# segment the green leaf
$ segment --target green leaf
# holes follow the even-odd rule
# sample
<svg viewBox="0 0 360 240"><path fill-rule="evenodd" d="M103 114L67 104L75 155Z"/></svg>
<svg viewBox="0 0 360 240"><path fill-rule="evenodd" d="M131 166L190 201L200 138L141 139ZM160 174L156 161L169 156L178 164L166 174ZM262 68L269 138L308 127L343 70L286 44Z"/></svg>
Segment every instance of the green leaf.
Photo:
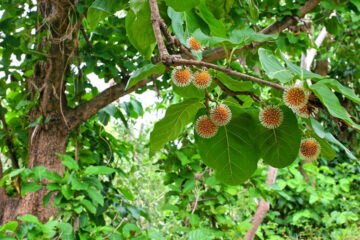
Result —
<svg viewBox="0 0 360 240"><path fill-rule="evenodd" d="M71 180L71 189L74 190L85 190L89 188L89 185L80 181L76 176L73 176Z"/></svg>
<svg viewBox="0 0 360 240"><path fill-rule="evenodd" d="M126 89L128 89L132 87L142 80L143 80L149 77L153 74L162 74L165 70L165 66L160 62L155 65L151 64L148 64L141 68L137 69L131 77L130 77L128 85Z"/></svg>
<svg viewBox="0 0 360 240"><path fill-rule="evenodd" d="M68 155L64 155L57 153L56 154L57 156L63 159L62 164L68 168L70 170L78 170L79 168L78 164L77 163L72 157Z"/></svg>
<svg viewBox="0 0 360 240"><path fill-rule="evenodd" d="M183 193L187 193L191 191L195 188L195 183L196 185L195 179L191 179L191 180L186 181L185 185L184 183Z"/></svg>
<svg viewBox="0 0 360 240"><path fill-rule="evenodd" d="M128 200L133 201L134 201L135 198L134 197L132 193L128 190L124 188L119 188L120 191Z"/></svg>
<svg viewBox="0 0 360 240"><path fill-rule="evenodd" d="M196 99L188 99L183 102L176 104L170 106L167 110L164 118L155 124L154 128L150 136L150 148L153 152L159 150L169 141L175 140L182 132L185 126L193 121L197 112L203 105Z"/></svg>
<svg viewBox="0 0 360 240"><path fill-rule="evenodd" d="M360 125L356 124L350 117L349 115L344 108L343 108L335 94L326 86L322 84L318 83L314 84L310 87L313 91L315 94L326 107L331 115L337 118L339 118L343 120L350 125L359 130L360 130Z"/></svg>
<svg viewBox="0 0 360 240"><path fill-rule="evenodd" d="M258 51L259 57L261 64L262 67L270 79L276 79L280 81L282 83L286 83L293 79L294 76L287 70L275 56L271 54L266 50L262 48L261 47Z"/></svg>
<svg viewBox="0 0 360 240"><path fill-rule="evenodd" d="M217 19L223 18L230 10L234 0L206 0L206 4L208 8L214 15Z"/></svg>
<svg viewBox="0 0 360 240"><path fill-rule="evenodd" d="M63 222L58 222L57 224L57 228L59 229L61 234L67 235L68 234L72 234L73 229L71 224Z"/></svg>
<svg viewBox="0 0 360 240"><path fill-rule="evenodd" d="M193 34L195 30L200 29L204 32L207 33L211 32L207 24L203 21L201 17L196 14L194 9L193 9L185 12L186 31L187 34L191 35ZM184 44L186 43L185 41Z"/></svg>
<svg viewBox="0 0 360 240"><path fill-rule="evenodd" d="M325 77L318 74L313 73L302 68L291 62L282 54L282 58L285 62L288 68L293 74L298 76L299 77L303 79L311 79L313 80L324 79Z"/></svg>
<svg viewBox="0 0 360 240"><path fill-rule="evenodd" d="M210 29L210 31L213 36L222 37L226 37L226 27L224 23L216 19L209 9L208 9L206 5L205 0L201 0L201 1L198 7L199 11L199 15L208 25Z"/></svg>
<svg viewBox="0 0 360 240"><path fill-rule="evenodd" d="M199 29L196 30L193 34L193 35L197 40L201 44L205 46L226 46L228 49L236 47L239 48L246 45L247 44L253 42L263 42L263 41L276 39L278 35L277 34L269 35L260 34L249 28L244 29L240 30L235 30L230 33L230 38L211 36L209 36L205 34Z"/></svg>
<svg viewBox="0 0 360 240"><path fill-rule="evenodd" d="M193 8L197 5L199 4L200 0L180 0L182 1L176 0L165 0L168 6L169 6L175 10L175 11L180 12L188 10Z"/></svg>
<svg viewBox="0 0 360 240"><path fill-rule="evenodd" d="M139 5L137 6L138 12L134 13L132 10L128 11L125 21L126 32L130 42L140 53L146 59L150 59L156 44L156 42L152 26L151 21L150 7L148 1L138 1Z"/></svg>
<svg viewBox="0 0 360 240"><path fill-rule="evenodd" d="M348 157L351 159L355 160L357 159L348 148L347 148L340 142L330 133L325 131L325 130L321 124L317 121L315 119L311 119L311 125L316 134L321 138L325 139L331 143L336 145L343 149Z"/></svg>
<svg viewBox="0 0 360 240"><path fill-rule="evenodd" d="M49 203L51 199L52 193L54 192L50 192L46 194L43 199L43 207L46 208Z"/></svg>
<svg viewBox="0 0 360 240"><path fill-rule="evenodd" d="M168 15L171 19L172 27L173 31L178 38L182 44L186 44L186 41L188 37L184 30L183 25L184 23L185 13L181 12L177 12L173 9L170 7L169 6L167 13L168 11Z"/></svg>
<svg viewBox="0 0 360 240"><path fill-rule="evenodd" d="M257 163L259 158L259 154L253 141L251 136L255 127L255 121L254 116L240 108L236 109L234 107L228 106L231 108L233 115L232 119L228 125L219 128L218 133L213 137L209 139L201 138L198 134L195 135L201 157L205 164L215 170L216 176L221 182L231 185L235 185L240 184L251 177L257 167Z"/></svg>
<svg viewBox="0 0 360 240"><path fill-rule="evenodd" d="M336 154L335 150L331 147L331 146L325 139L321 138L314 132L310 135L318 141L321 147L321 156L328 160L331 160L335 158Z"/></svg>
<svg viewBox="0 0 360 240"><path fill-rule="evenodd" d="M261 158L267 163L272 166L278 168L282 168L287 166L294 162L298 156L301 139L301 131L299 130L297 120L293 112L288 108L284 106L280 107L284 114L283 122L278 128L274 129L268 129L264 127L258 122L259 129L256 131L255 138L258 144L258 149L259 149Z"/></svg>
<svg viewBox="0 0 360 240"><path fill-rule="evenodd" d="M16 229L18 225L18 222L16 221L11 221L7 223L0 228L0 232L7 231L14 232Z"/></svg>
<svg viewBox="0 0 360 240"><path fill-rule="evenodd" d="M201 89L197 88L192 84L189 85L185 87L179 87L174 84L171 82L172 87L174 92L179 95L185 98L195 98L204 99L205 97L205 93L204 89Z"/></svg>
<svg viewBox="0 0 360 240"><path fill-rule="evenodd" d="M217 71L216 74L216 76L225 86L234 91L238 91L242 92L247 91L251 91L253 90L253 86L252 82L248 81L246 81L236 80L226 74L222 72Z"/></svg>
<svg viewBox="0 0 360 240"><path fill-rule="evenodd" d="M121 9L124 5L123 1L115 0L95 0L89 8L88 10L87 17L88 23L91 30L95 29L99 22L106 18L108 16Z"/></svg>
<svg viewBox="0 0 360 240"><path fill-rule="evenodd" d="M93 214L97 213L96 212L96 208L89 200L85 199L84 198L81 202L81 203L87 210Z"/></svg>
<svg viewBox="0 0 360 240"><path fill-rule="evenodd" d="M60 175L55 172L51 172L47 171L43 173L43 177L47 178L48 180L52 180L56 182L62 182L63 180L63 179Z"/></svg>
<svg viewBox="0 0 360 240"><path fill-rule="evenodd" d="M42 186L36 183L32 182L27 182L23 184L21 188L21 195L23 198L25 194L28 193L35 192L41 189L42 187Z"/></svg>
<svg viewBox="0 0 360 240"><path fill-rule="evenodd" d="M215 237L211 230L207 229L195 229L197 230L193 230L188 233L188 239L191 240L207 239L208 240L214 239Z"/></svg>
<svg viewBox="0 0 360 240"><path fill-rule="evenodd" d="M334 79L326 79L318 82L317 84L322 84L327 86L342 94L354 102L358 104L360 104L360 99L355 93L352 89L344 86L340 83Z"/></svg>
<svg viewBox="0 0 360 240"><path fill-rule="evenodd" d="M18 219L25 222L37 224L35 225L42 225L42 224L38 219L36 216L29 214L25 214L25 215L17 217L17 219Z"/></svg>
<svg viewBox="0 0 360 240"><path fill-rule="evenodd" d="M99 205L98 204L102 206L104 205L104 198L101 193L97 190L93 188L88 188L86 191L91 199L95 206Z"/></svg>
<svg viewBox="0 0 360 240"><path fill-rule="evenodd" d="M333 16L329 19L325 20L325 26L328 33L329 31L329 33L334 35L338 33L341 29L341 25L340 27L339 22L336 16Z"/></svg>
<svg viewBox="0 0 360 240"><path fill-rule="evenodd" d="M110 174L116 172L116 170L112 168L104 166L90 166L86 168L84 172L84 175L105 175Z"/></svg>

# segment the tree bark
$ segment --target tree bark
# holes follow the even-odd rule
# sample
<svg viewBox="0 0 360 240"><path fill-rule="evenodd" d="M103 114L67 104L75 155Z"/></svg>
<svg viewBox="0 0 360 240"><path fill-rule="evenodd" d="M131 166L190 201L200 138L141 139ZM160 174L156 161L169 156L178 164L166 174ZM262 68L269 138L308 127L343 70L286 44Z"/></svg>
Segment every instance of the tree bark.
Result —
<svg viewBox="0 0 360 240"><path fill-rule="evenodd" d="M64 167L61 163L61 159L54 154L56 153L65 154L67 138L68 138L68 131L64 131L64 125L55 123L46 130L46 129L39 130L35 139L33 139L33 144L29 143L29 152L28 167L31 168L38 166L45 166L50 171L54 171L62 175ZM0 224L4 224L9 221L16 220L17 216L21 216L25 214L32 214L38 217L40 221L45 222L52 216L56 216L56 208L49 206L44 209L42 199L48 192L44 186L40 191L33 193L28 193L22 198L19 196L15 198L8 197L3 189L0 192Z"/></svg>
<svg viewBox="0 0 360 240"><path fill-rule="evenodd" d="M42 16L43 20L36 29L37 33L47 32L38 45L38 51L41 53L46 46L50 46L48 52L44 53L47 57L47 61L40 61L35 64L33 76L27 79L28 90L31 94L29 100L38 102L37 106L32 109L29 114L31 123L40 118L49 120L41 123L34 128L29 129L28 154L28 159L23 159L23 164L29 168L33 168L37 166L44 166L50 171L54 171L63 176L64 167L61 163L61 159L55 155L56 153L65 154L66 150L66 143L71 131L68 121L65 116L69 110L66 105L65 89L66 73L70 60L74 54L78 44L78 39L77 34L79 30L81 19L74 23L70 18L70 12L74 10L75 4L75 0L62 1L54 0L38 0L38 14ZM4 188L0 192L0 224L15 220L19 216L26 214L32 214L38 217L40 221L45 222L52 216L56 215L56 209L49 204L48 208L43 208L43 198L48 191L44 188L37 192L26 194L23 199L19 196L15 198L10 198L4 192ZM36 94L39 90L40 95Z"/></svg>

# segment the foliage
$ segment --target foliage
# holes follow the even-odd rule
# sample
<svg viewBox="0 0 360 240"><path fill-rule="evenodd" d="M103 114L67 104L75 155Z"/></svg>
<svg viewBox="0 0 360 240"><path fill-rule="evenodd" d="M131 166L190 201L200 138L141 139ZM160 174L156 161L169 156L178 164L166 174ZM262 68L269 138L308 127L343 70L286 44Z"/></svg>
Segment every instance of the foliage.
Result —
<svg viewBox="0 0 360 240"><path fill-rule="evenodd" d="M158 0L159 11L170 34L180 40L171 42L165 38L172 59L166 61L159 56L160 47L153 32L154 20L148 0L79 0L67 15L70 30L79 26L69 65L66 61L61 83L38 87L36 79L39 64L44 64L60 56L50 56L53 43L64 37L64 44L72 39L70 35L57 38L50 20L38 15L38 4L33 1L7 0L0 5L0 116L1 185L9 197L24 197L43 191L47 191L42 203L45 207L51 204L58 208L57 214L44 224L34 215L26 214L0 227L0 239L241 239L251 227L251 221L260 197L271 202L271 209L257 233L256 239L356 239L359 235L359 145L359 88L360 66L357 61L359 53L360 2L355 0L347 1L324 0L307 15L307 22L302 21L276 34L264 34L261 30L273 23L300 16L305 0L289 1L221 0ZM106 106L74 129L67 140L66 155L58 154L65 168L64 172L50 172L43 165L28 169L29 151L39 129L47 129L54 117L54 113L42 110L34 121L34 109L43 109L42 96L51 91L67 109L74 109L102 94L96 84L98 80L104 85L115 83L113 94L143 93L154 89L162 100L147 108L148 100L141 100L141 95L132 95L126 100ZM190 51L196 61L201 61L216 51L224 51L224 57L213 62L217 66L207 69L214 79L208 90L200 90L192 85L182 88L172 84L169 72L177 65L176 59L186 56L176 44L188 47L187 39L192 36L204 47L203 52ZM223 103L230 107L233 117L228 125L219 127L217 135L209 139L201 138L193 129L197 118L210 112L210 108ZM300 118L282 103L282 89L298 82L310 93L310 106L316 110L310 119ZM260 109L270 104L279 105L284 114L284 122L277 129L266 129L260 123L258 115ZM300 142L303 137L315 137L321 145L321 157L315 163L304 163L298 156ZM314 47L318 54L310 72L301 68L301 54ZM280 167L276 183L271 186L265 185L267 166ZM139 123L156 111L163 116L158 122L139 127ZM314 39L324 26L330 35L319 48L315 45ZM327 62L330 66L326 76L315 73L321 60ZM206 65L188 64L192 73ZM263 85L252 80L260 78L268 84ZM55 108L58 114L64 110ZM47 29L42 32L35 27ZM16 159L18 168L12 163Z"/></svg>

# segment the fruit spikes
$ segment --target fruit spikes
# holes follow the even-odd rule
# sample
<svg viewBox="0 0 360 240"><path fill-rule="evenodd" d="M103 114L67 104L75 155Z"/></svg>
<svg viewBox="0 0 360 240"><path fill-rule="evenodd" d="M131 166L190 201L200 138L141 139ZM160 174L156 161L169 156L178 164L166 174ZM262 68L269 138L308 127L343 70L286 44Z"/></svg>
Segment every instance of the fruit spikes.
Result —
<svg viewBox="0 0 360 240"><path fill-rule="evenodd" d="M198 118L195 124L195 129L198 135L203 138L211 138L217 134L218 130L218 126L215 125L208 116L204 115Z"/></svg>
<svg viewBox="0 0 360 240"><path fill-rule="evenodd" d="M200 72L196 72L194 76L193 83L197 88L204 89L210 86L212 81L211 76L207 71L198 71Z"/></svg>
<svg viewBox="0 0 360 240"><path fill-rule="evenodd" d="M293 109L296 108L300 108L306 105L308 101L309 94L303 87L299 86L293 86L285 89L283 96L283 100L285 104L286 105L291 108Z"/></svg>
<svg viewBox="0 0 360 240"><path fill-rule="evenodd" d="M183 67L185 68L176 68L172 71L172 75L171 77L174 84L179 87L184 87L189 85L192 81L193 76L192 75L191 70L187 67Z"/></svg>
<svg viewBox="0 0 360 240"><path fill-rule="evenodd" d="M260 122L265 128L272 129L278 128L282 123L283 121L283 113L281 109L278 106L270 105L262 109L259 114L259 118Z"/></svg>
<svg viewBox="0 0 360 240"><path fill-rule="evenodd" d="M187 44L191 50L198 52L202 51L203 49L202 45L193 37L191 37L187 40Z"/></svg>
<svg viewBox="0 0 360 240"><path fill-rule="evenodd" d="M223 104L217 106L212 109L211 108L210 116L211 120L218 126L224 126L229 123L232 117L232 114L230 109L227 105Z"/></svg>
<svg viewBox="0 0 360 240"><path fill-rule="evenodd" d="M300 147L299 154L302 159L307 160L316 160L318 157L321 151L321 149L320 145L315 138L308 138L303 140L302 141Z"/></svg>

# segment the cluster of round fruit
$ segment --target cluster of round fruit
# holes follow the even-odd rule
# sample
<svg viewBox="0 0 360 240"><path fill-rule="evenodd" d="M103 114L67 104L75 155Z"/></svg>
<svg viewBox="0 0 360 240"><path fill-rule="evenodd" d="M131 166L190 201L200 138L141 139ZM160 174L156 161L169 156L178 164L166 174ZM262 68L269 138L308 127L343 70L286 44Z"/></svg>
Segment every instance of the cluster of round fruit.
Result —
<svg viewBox="0 0 360 240"><path fill-rule="evenodd" d="M217 134L219 126L224 126L230 122L232 115L230 108L226 104L221 104L211 109L209 117L208 115L201 116L196 120L195 129L198 135L204 138L212 138ZM283 96L283 100L286 106L293 110L299 117L307 118L310 116L308 102L310 92L306 90L300 85L295 85L285 89ZM207 71L197 71L194 75L188 67L177 67L172 73L172 80L175 85L179 87L184 87L193 83L196 88L204 89L210 86L212 81L211 76ZM266 128L271 129L277 128L282 124L284 116L283 111L277 106L273 105L269 105L261 109L259 116L260 123ZM310 160L316 160L320 153L320 144L313 138L308 138L303 140L302 140L299 154L303 159ZM187 40L187 44L192 51L202 51L203 47L195 38L191 37Z"/></svg>
<svg viewBox="0 0 360 240"><path fill-rule="evenodd" d="M210 86L212 80L211 76L207 71L201 70L198 71L193 74L191 70L187 67L176 67L172 72L172 80L175 85L179 87L185 87L193 83L195 87L199 88L200 89L204 89Z"/></svg>

